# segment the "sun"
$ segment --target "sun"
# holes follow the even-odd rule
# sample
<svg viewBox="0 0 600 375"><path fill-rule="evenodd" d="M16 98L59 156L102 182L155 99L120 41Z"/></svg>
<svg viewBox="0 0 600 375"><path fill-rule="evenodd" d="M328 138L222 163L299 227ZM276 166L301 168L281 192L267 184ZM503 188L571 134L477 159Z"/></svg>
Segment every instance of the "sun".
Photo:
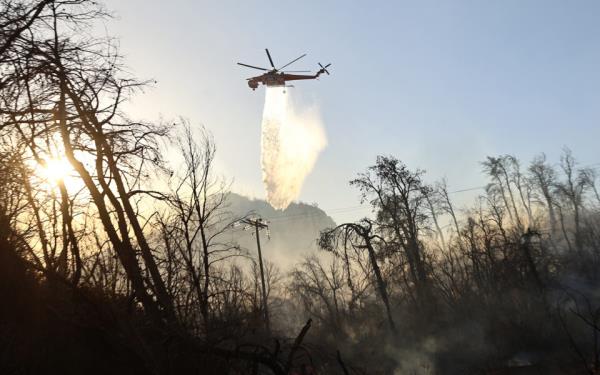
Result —
<svg viewBox="0 0 600 375"><path fill-rule="evenodd" d="M45 161L43 165L40 166L40 175L50 183L55 184L65 180L73 171L71 164L64 158L53 158Z"/></svg>

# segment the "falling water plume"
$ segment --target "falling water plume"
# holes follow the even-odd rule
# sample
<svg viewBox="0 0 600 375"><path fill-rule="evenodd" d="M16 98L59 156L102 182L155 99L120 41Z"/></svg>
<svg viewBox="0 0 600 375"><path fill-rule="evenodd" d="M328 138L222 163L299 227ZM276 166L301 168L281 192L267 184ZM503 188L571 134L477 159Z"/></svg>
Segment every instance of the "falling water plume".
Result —
<svg viewBox="0 0 600 375"><path fill-rule="evenodd" d="M267 88L266 93L262 124L262 149L261 160L263 180L266 190L268 202L276 209L284 210L295 199L299 196L303 182L312 169L317 159L318 155L326 145L326 138L318 111L315 107L300 111L296 109L289 92L285 93L283 89L279 87Z"/></svg>

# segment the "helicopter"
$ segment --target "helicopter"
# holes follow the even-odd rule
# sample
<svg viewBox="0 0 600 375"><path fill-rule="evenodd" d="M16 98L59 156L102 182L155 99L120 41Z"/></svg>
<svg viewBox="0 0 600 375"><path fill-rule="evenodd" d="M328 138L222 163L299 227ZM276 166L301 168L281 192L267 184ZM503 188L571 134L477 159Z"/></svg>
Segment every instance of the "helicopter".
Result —
<svg viewBox="0 0 600 375"><path fill-rule="evenodd" d="M320 69L314 75L290 74L291 73L308 73L311 71L283 71L283 69L306 56L306 53L279 68L276 68L270 53L268 49L265 49L268 58L272 69L263 68L239 62L236 64L243 66L264 71L267 73L247 79L249 87L254 91L261 83L268 87L294 87L290 85L285 84L289 81L300 80L317 79L322 73L330 74L327 68L332 64L330 63L324 66L319 62Z"/></svg>

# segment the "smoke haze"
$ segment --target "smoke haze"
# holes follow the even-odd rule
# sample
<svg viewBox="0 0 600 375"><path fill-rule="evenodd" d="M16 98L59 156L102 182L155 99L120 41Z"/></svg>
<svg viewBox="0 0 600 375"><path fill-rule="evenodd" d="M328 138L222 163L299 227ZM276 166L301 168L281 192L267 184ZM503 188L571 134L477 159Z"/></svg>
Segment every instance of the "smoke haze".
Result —
<svg viewBox="0 0 600 375"><path fill-rule="evenodd" d="M317 109L313 107L299 110L294 104L288 89L286 94L281 87L266 88L266 93L262 124L262 145L261 156L262 174L267 196L267 201L276 209L283 210L294 200L298 198L305 179L312 169L320 152L324 149L327 143L321 120Z"/></svg>

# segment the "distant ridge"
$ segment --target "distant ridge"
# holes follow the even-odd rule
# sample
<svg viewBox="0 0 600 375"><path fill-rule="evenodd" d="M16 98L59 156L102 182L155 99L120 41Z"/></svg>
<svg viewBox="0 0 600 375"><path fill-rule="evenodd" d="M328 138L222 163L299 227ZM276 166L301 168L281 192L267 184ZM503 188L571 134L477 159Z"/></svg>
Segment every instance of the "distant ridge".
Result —
<svg viewBox="0 0 600 375"><path fill-rule="evenodd" d="M284 268L296 262L305 254L317 250L316 241L321 230L335 226L334 220L321 209L313 205L302 203L292 203L286 210L276 210L263 199L253 199L231 192L228 198L228 210L238 217L252 212L269 221L271 239L264 237L263 245L265 258L276 263ZM256 251L255 238L248 232L242 232L236 237L242 246L248 249L252 254Z"/></svg>

